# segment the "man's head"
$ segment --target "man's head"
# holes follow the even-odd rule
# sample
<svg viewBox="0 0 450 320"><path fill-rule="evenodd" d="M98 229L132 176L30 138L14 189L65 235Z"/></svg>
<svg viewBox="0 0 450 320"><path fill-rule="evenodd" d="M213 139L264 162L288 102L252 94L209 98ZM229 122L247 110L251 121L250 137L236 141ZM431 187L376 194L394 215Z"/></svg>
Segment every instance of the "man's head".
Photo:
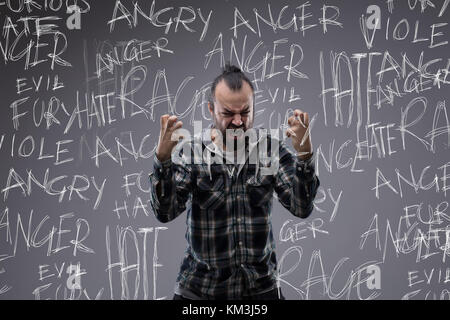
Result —
<svg viewBox="0 0 450 320"><path fill-rule="evenodd" d="M254 89L252 83L238 67L227 64L220 75L213 81L211 88L211 98L208 104L209 110L213 118L215 127L222 133L224 144L227 138L231 138L231 136L226 136L226 129L241 129L245 131L253 127L254 113Z"/></svg>

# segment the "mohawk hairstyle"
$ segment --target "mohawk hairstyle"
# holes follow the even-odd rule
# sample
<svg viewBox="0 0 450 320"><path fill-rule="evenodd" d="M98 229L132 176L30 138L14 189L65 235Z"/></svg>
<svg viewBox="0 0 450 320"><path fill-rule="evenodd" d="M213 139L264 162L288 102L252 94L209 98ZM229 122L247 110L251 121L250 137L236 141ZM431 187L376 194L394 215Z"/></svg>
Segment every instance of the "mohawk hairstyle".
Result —
<svg viewBox="0 0 450 320"><path fill-rule="evenodd" d="M223 69L221 74L215 78L211 86L210 103L214 109L214 102L213 102L215 95L215 90L217 85L220 81L224 80L228 87L233 91L237 91L241 89L243 81L247 82L251 88L254 94L254 88L252 83L242 71L239 67L227 63Z"/></svg>

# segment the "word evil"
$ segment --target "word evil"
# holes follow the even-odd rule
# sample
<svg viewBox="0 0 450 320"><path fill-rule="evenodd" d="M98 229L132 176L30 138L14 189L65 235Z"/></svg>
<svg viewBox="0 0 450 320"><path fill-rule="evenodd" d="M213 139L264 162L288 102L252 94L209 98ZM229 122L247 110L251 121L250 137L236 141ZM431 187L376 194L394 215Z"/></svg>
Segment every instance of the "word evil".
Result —
<svg viewBox="0 0 450 320"><path fill-rule="evenodd" d="M65 300L74 300L80 296L82 291L81 280L81 276L87 273L84 269L81 269L81 263L74 264L70 263L65 269L66 262L63 262L59 267L56 263L52 266L46 264L38 266L39 281L47 283L38 287L32 292L36 300L41 300L41 293L48 293L49 289L55 287L54 295L56 301L61 298ZM56 282L63 279L63 274L68 274L66 281L57 285L49 280L51 280ZM98 299L101 295L102 291L98 294ZM76 294L77 290L79 292L78 297Z"/></svg>

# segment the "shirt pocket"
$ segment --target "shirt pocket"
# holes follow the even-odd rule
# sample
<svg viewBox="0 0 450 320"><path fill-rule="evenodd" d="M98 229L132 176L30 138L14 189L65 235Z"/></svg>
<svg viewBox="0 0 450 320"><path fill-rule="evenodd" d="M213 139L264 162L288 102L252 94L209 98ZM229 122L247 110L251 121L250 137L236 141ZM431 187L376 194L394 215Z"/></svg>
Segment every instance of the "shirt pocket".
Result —
<svg viewBox="0 0 450 320"><path fill-rule="evenodd" d="M225 201L224 197L225 191L224 179L222 175L216 174L218 175L213 175L211 180L210 175L199 176L197 177L196 186L197 184L196 192L197 190L195 199L197 203L202 210L216 210L224 206Z"/></svg>
<svg viewBox="0 0 450 320"><path fill-rule="evenodd" d="M274 177L271 175L258 175L256 176L252 176L248 177L246 182L246 186L249 202L253 206L258 206L258 207L267 205L271 200L273 196L273 191Z"/></svg>

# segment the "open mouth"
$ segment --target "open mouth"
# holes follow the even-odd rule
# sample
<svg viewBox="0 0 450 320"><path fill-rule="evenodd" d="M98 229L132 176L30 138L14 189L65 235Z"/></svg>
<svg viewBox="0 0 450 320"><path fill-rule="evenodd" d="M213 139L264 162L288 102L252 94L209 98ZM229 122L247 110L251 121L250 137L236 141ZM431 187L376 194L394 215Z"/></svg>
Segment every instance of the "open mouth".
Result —
<svg viewBox="0 0 450 320"><path fill-rule="evenodd" d="M231 138L231 137L235 140L242 138L244 135L244 128L234 129L229 128L229 129L225 130L227 131L227 136Z"/></svg>

